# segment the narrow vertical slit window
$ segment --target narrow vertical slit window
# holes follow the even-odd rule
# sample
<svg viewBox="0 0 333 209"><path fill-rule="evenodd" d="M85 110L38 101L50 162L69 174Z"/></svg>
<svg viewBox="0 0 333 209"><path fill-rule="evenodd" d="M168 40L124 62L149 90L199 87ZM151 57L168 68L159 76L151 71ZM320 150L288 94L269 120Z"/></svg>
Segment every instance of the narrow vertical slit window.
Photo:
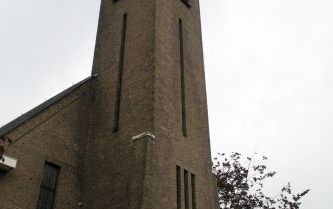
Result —
<svg viewBox="0 0 333 209"><path fill-rule="evenodd" d="M38 202L37 209L53 209L56 192L57 185L60 167L49 163L45 163L43 172L43 176L42 183L40 188L40 192Z"/></svg>
<svg viewBox="0 0 333 209"><path fill-rule="evenodd" d="M191 180L192 196L192 209L196 209L196 188L195 175L193 174L191 174Z"/></svg>
<svg viewBox="0 0 333 209"><path fill-rule="evenodd" d="M184 195L185 205L185 209L189 209L189 186L188 175L188 171L186 170L184 170Z"/></svg>
<svg viewBox="0 0 333 209"><path fill-rule="evenodd" d="M182 130L183 134L186 138L187 135L186 112L186 103L185 80L185 72L184 53L183 32L183 26L182 19L179 19L179 35L180 53L180 66L181 84L181 98L182 116Z"/></svg>
<svg viewBox="0 0 333 209"><path fill-rule="evenodd" d="M191 7L190 0L181 0L186 6L190 8Z"/></svg>
<svg viewBox="0 0 333 209"><path fill-rule="evenodd" d="M181 209L181 168L178 166L177 165L176 172L176 186L177 192L176 190L177 200L177 209Z"/></svg>
<svg viewBox="0 0 333 209"><path fill-rule="evenodd" d="M117 132L119 129L120 110L121 100L122 84L123 70L124 66L125 46L126 35L127 25L127 15L126 13L123 17L122 28L121 42L120 51L118 71L118 77L116 94L115 113L114 117L115 117L113 132Z"/></svg>

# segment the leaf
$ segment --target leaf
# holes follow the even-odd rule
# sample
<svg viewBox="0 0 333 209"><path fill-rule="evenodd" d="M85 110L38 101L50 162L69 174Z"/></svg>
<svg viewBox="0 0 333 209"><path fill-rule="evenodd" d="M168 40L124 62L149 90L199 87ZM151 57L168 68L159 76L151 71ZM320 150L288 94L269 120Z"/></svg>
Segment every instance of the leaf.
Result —
<svg viewBox="0 0 333 209"><path fill-rule="evenodd" d="M276 197L272 197L264 194L262 190L264 187L264 180L273 178L277 173L274 171L268 171L267 167L263 162L269 159L265 156L262 156L258 162L252 157L258 154L256 153L251 157L246 157L247 161L243 159L241 154L237 152L233 152L231 155L227 156L223 153L218 155L223 156L222 162L218 158L214 158L213 171L217 178L218 193L220 206L221 209L295 209L299 209L301 204L300 200L311 190L306 190L297 194L293 194L290 183L289 183L281 189L280 195ZM245 161L249 165L242 165Z"/></svg>

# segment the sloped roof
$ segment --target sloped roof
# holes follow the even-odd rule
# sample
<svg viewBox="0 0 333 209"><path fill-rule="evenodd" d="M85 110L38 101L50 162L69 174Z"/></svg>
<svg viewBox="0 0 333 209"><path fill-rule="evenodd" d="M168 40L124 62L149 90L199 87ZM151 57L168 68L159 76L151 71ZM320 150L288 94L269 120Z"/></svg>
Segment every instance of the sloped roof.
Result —
<svg viewBox="0 0 333 209"><path fill-rule="evenodd" d="M96 76L91 76L87 78L70 87L57 95L53 97L36 107L24 114L15 119L7 124L0 128L0 137L1 137L7 134L30 119L37 115L46 109L59 101L77 89L84 84L91 80L91 79Z"/></svg>

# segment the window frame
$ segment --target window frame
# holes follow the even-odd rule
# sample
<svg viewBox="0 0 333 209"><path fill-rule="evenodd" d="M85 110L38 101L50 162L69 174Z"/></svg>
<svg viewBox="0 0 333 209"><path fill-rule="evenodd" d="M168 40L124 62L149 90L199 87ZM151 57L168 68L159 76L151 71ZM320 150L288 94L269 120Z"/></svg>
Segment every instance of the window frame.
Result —
<svg viewBox="0 0 333 209"><path fill-rule="evenodd" d="M189 8L191 8L190 0L180 0Z"/></svg>
<svg viewBox="0 0 333 209"><path fill-rule="evenodd" d="M50 205L49 209L53 209L54 207L55 199L57 192L58 185L60 173L60 169L61 167L53 163L47 162L47 160L44 164L43 169L43 174L40 187L38 200L36 209L40 209L44 208L44 205L41 205L41 198L44 191L50 192L52 195L52 201L50 204ZM46 175L45 176L46 169L49 167L56 170L54 186L54 188L50 187L49 185L45 185L44 182Z"/></svg>

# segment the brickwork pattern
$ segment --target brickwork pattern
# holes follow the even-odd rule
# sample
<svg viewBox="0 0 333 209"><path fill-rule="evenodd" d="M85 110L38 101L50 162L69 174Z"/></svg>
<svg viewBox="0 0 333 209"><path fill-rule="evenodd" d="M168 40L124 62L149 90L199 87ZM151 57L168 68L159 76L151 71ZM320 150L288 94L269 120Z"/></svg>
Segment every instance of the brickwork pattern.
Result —
<svg viewBox="0 0 333 209"><path fill-rule="evenodd" d="M19 159L18 168L0 176L0 194L6 194L0 196L0 208L21 209L25 208L32 209L36 207L44 162L49 161L61 166L55 209L70 209L79 208L79 202L86 209L173 209L177 208L176 165L182 168L181 184L184 185L183 170L195 174L196 209L217 209L215 183L211 170L209 133L200 19L199 0L190 0L190 7L180 0L122 0L116 1L102 0L92 74L98 74L98 77L73 92L69 95L14 130L8 136L16 142L9 149L8 154ZM124 13L127 17L122 82L119 115L119 131L113 132L115 111L122 32ZM182 111L179 26L179 18L183 21L183 44L185 96L187 129L187 137L183 136L182 125ZM131 137L149 131L157 137L146 135L136 140ZM192 208L192 190L189 186L188 208ZM181 208L185 209L185 202L183 198Z"/></svg>
<svg viewBox="0 0 333 209"><path fill-rule="evenodd" d="M81 114L88 109L87 105L88 93L88 83L78 89L70 95L60 101L22 125L7 135L15 142L7 149L7 154L18 159L17 169L0 174L0 209L31 209L36 208L39 194L39 190L43 174L43 168L45 161L49 161L61 167L55 204L55 209L68 209L77 208L80 198L80 163L82 155L81 148L86 136L85 127L88 123L87 115Z"/></svg>

